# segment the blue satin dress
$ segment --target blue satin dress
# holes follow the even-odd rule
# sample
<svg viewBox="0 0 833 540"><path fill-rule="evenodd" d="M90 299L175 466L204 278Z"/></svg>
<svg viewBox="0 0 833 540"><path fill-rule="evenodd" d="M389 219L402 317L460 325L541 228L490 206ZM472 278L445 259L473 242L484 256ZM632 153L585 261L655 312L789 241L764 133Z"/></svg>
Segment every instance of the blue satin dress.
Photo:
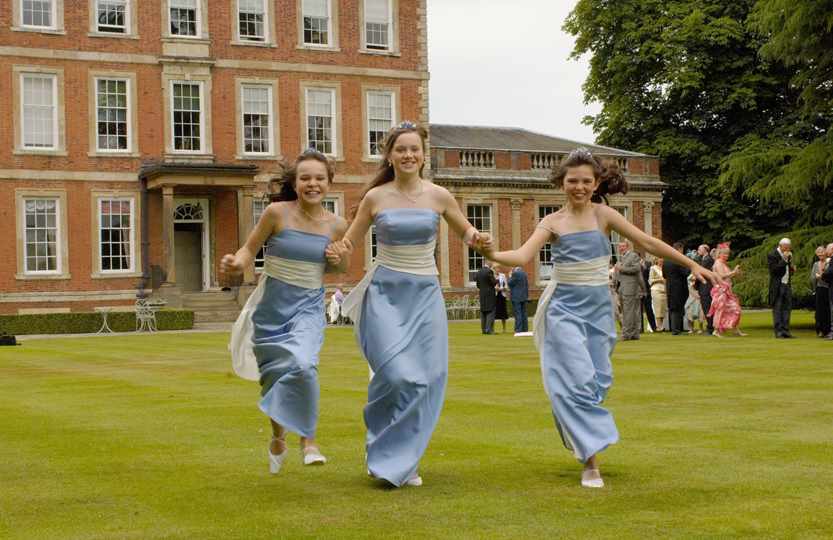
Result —
<svg viewBox="0 0 833 540"><path fill-rule="evenodd" d="M362 302L361 323L358 336L360 347L374 373L368 388L368 403L363 412L368 434L366 441L368 472L399 487L417 473L418 464L426 449L439 418L445 395L448 366L448 330L445 306L438 277L434 275L419 275L377 266ZM431 209L398 208L380 211L374 219L379 250L387 246L410 246L433 243L436 239L439 215Z"/></svg>
<svg viewBox="0 0 833 540"><path fill-rule="evenodd" d="M315 437L319 406L318 362L325 331L324 287L314 289L297 286L269 276L262 276L267 280L263 296L252 315L254 351L260 373L261 394L260 409L273 420L288 430L308 438ZM284 229L269 237L264 254L287 260L326 265L324 250L331 240L327 236L291 229Z"/></svg>
<svg viewBox="0 0 833 540"><path fill-rule="evenodd" d="M591 286L559 283L546 309L546 335L540 354L544 385L551 403L556 426L565 445L581 463L618 441L618 433L612 414L601 405L612 385L612 368L610 360L617 337L609 288L607 284ZM609 239L597 229L562 235L552 247L554 264L576 263L610 255Z"/></svg>

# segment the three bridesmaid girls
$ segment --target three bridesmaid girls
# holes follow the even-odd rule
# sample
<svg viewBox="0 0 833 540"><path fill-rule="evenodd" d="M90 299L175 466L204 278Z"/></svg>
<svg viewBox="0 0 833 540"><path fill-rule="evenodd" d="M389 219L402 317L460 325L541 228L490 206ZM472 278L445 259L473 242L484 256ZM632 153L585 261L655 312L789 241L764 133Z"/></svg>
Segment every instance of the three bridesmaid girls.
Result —
<svg viewBox="0 0 833 540"><path fill-rule="evenodd" d="M300 435L302 459L305 465L324 464L326 460L315 440L319 403L318 361L325 327L323 275L328 268L325 250L328 244L341 238L347 228L346 221L326 210L322 204L335 175L334 164L323 154L311 148L301 154L283 176L278 201L268 205L244 245L234 254L225 254L220 263L222 273L239 274L252 262L256 253L263 247L265 259L261 278L234 326L230 345L234 369L241 377L259 381L261 386L260 408L269 418L272 430L268 453L270 473L277 474L288 454L286 439L287 431ZM344 266L336 266L331 270L342 271Z"/></svg>
<svg viewBox="0 0 833 540"><path fill-rule="evenodd" d="M490 246L485 246L485 255L496 262L510 266L522 266L535 257L546 243L551 243L554 263L552 277L539 302L534 324L535 343L539 351L544 387L549 398L556 426L564 445L584 466L580 485L592 488L604 487L597 455L620 438L612 414L601 405L612 384L612 368L610 358L617 339L611 299L608 287L608 264L610 256L609 232L615 231L646 251L688 267L697 279L718 282L716 275L659 240L648 235L630 223L619 213L605 204L607 196L627 192L627 183L615 164L605 165L586 149L577 149L568 155L551 175L551 181L566 194L566 206L544 217L529 239L517 250L494 252Z"/></svg>

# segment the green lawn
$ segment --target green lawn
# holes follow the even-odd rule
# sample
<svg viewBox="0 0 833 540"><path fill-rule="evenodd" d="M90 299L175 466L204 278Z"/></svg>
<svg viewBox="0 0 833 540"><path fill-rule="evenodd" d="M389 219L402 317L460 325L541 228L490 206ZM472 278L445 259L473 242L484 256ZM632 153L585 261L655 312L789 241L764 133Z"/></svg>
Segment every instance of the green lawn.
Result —
<svg viewBox="0 0 833 540"><path fill-rule="evenodd" d="M256 406L258 386L231 375L225 334L198 333L31 340L16 348L0 348L0 538L384 538L523 538L770 537L829 538L833 530L833 343L813 337L807 312L793 315L802 326L796 340L773 340L767 312L744 315L748 338L654 335L618 345L614 359L616 378L608 403L617 420L622 440L602 456L607 489L590 491L579 487L579 466L559 442L542 388L537 358L530 338L481 336L475 323L452 323L449 388L444 413L421 467L425 486L395 490L381 487L365 476L362 415L368 373L348 329L329 329L321 363L322 404L319 438L330 463L320 468L303 468L296 453L278 476L269 476L266 463L267 422Z"/></svg>

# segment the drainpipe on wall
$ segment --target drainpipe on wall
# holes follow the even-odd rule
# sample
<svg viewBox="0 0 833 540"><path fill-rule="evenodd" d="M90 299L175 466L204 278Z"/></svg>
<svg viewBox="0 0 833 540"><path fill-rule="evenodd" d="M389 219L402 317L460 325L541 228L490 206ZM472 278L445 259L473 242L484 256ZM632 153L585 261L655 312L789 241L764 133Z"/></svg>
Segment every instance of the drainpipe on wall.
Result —
<svg viewBox="0 0 833 540"><path fill-rule="evenodd" d="M142 275L137 293L137 298L146 298L146 292L150 284L149 245L150 245L149 236L149 217L148 198L147 179L141 171L140 174L140 182L141 186L140 195L141 221L140 227L141 241L141 255Z"/></svg>

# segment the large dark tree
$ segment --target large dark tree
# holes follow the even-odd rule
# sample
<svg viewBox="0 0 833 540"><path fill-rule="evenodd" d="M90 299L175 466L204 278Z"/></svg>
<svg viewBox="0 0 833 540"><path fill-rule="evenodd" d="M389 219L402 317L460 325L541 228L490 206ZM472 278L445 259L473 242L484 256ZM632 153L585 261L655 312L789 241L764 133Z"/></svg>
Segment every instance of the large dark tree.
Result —
<svg viewBox="0 0 833 540"><path fill-rule="evenodd" d="M759 51L767 39L746 22L757 2L750 0L616 0L580 0L563 27L577 38L573 56L590 55L590 72L584 86L586 100L602 103L601 113L588 119L602 144L631 149L660 156L663 180L669 184L664 203L664 225L666 236L690 242L731 240L741 247L752 245L768 232L785 228L795 218L777 202L759 197L747 197L744 183L719 182L720 166L740 138L754 136L765 138L788 118L798 95L795 86L790 84L790 72L779 62L762 61Z"/></svg>
<svg viewBox="0 0 833 540"><path fill-rule="evenodd" d="M749 16L749 26L766 40L760 50L765 61L783 64L790 70L790 94L798 94L793 113L768 133L751 133L737 141L733 152L724 161L721 179L729 189L741 188L748 197L761 199L791 210L796 213L796 226L809 226L833 223L833 196L829 193L833 183L833 61L833 1L829 0L759 0Z"/></svg>

